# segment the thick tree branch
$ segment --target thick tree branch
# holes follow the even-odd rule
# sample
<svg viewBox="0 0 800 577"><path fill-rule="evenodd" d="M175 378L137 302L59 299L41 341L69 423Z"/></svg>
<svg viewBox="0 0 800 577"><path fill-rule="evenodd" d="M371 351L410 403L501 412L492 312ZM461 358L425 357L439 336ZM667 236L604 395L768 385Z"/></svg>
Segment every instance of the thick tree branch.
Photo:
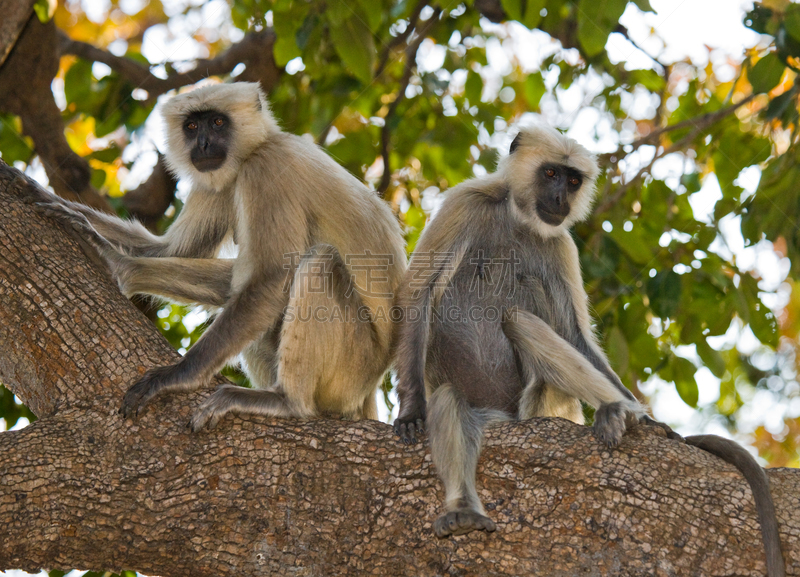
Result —
<svg viewBox="0 0 800 577"><path fill-rule="evenodd" d="M137 86L147 91L150 102L167 91L193 83L210 75L228 74L241 62L247 67L237 79L260 82L267 92L277 83L281 70L274 63L272 52L275 36L271 29L248 34L244 39L216 57L198 61L193 70L163 79L153 75L148 68L133 60L115 55L86 43L71 40L51 22L42 25L34 15L28 18L26 26L15 45L0 46L11 53L0 69L0 108L22 117L24 131L32 137L37 152L45 168L51 185L60 196L111 212L110 204L90 185L90 170L87 162L71 150L64 136L64 125L50 87L61 55L70 54L92 61L103 62ZM156 222L174 197L175 181L165 170L163 162L160 158L151 177L122 199L130 214L148 224Z"/></svg>
<svg viewBox="0 0 800 577"><path fill-rule="evenodd" d="M64 568L129 569L166 576L275 575L579 575L764 575L763 552L750 491L737 471L709 455L642 429L631 433L614 452L597 443L589 429L558 419L539 419L491 428L479 467L481 494L499 531L437 541L430 532L443 494L425 447L405 448L394 440L389 426L378 422L307 421L228 417L212 433L190 434L185 427L191 413L213 384L194 394L182 394L158 400L136 421L125 421L116 413L124 389L147 368L176 360L177 353L118 291L102 266L95 265L63 229L22 202L36 185L0 162L0 379L42 418L24 430L0 434L0 527L0 568ZM800 473L787 469L770 471L790 574L800 574Z"/></svg>
<svg viewBox="0 0 800 577"><path fill-rule="evenodd" d="M5 62L0 69L0 109L21 116L24 131L32 138L51 185L58 195L71 200L76 200L108 212L112 211L107 201L90 185L90 172L88 163L74 152L66 141L61 113L55 101L50 86L59 64L54 23L41 24L36 16L32 15Z"/></svg>
<svg viewBox="0 0 800 577"><path fill-rule="evenodd" d="M0 0L0 14L4 15L0 21L0 67L4 63L7 57L33 12L33 6L36 0Z"/></svg>

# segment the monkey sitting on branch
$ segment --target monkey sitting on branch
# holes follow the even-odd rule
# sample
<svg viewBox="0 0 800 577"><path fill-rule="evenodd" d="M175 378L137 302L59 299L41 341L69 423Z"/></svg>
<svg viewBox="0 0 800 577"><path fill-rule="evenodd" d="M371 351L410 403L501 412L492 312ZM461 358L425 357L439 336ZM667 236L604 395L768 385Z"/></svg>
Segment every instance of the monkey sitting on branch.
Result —
<svg viewBox="0 0 800 577"><path fill-rule="evenodd" d="M596 407L593 429L596 437L610 447L617 446L626 430L641 421L662 426L671 438L681 439L666 426L655 422L612 370L593 333L575 245L568 228L589 215L599 169L593 154L550 127L522 128L495 173L465 182L454 188L420 238L396 300L404 320L398 325L396 362L400 408L394 431L405 444L415 443L417 434L427 427L433 461L446 489L445 514L434 522L434 531L439 538L478 530L495 531L496 525L486 514L475 487L475 471L487 423L536 417L561 417L583 425L582 400ZM770 577L785 575L777 523L766 474L749 453L732 441L711 435L689 437L685 440L738 466L752 487L761 524Z"/></svg>
<svg viewBox="0 0 800 577"><path fill-rule="evenodd" d="M167 140L166 164L179 178L191 181L191 190L179 216L163 236L154 236L137 222L128 222L55 197L39 200L39 209L79 231L98 247L125 294L143 293L222 309L210 326L177 364L151 369L126 392L120 411L125 417L135 417L154 396L167 392L197 389L238 354L255 390L225 384L204 402L190 422L194 431L213 426L228 412L287 417L308 417L331 413L350 418L377 418L375 391L390 362L392 296L406 268L404 242L397 219L377 194L366 187L311 141L280 130L257 83L241 83L202 87L173 97L163 107ZM216 258L222 243L231 237L239 248L235 259Z"/></svg>

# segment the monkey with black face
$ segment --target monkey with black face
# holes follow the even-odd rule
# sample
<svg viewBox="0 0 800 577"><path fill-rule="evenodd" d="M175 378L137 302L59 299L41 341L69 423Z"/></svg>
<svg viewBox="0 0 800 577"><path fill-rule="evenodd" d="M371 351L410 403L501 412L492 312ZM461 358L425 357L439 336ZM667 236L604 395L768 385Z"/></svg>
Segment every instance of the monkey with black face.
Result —
<svg viewBox="0 0 800 577"><path fill-rule="evenodd" d="M126 392L120 412L127 417L135 416L156 394L197 388L238 353L255 390L224 385L205 401L190 422L194 430L213 426L228 412L303 417L332 413L351 418L377 418L375 391L390 361L392 296L406 265L403 237L394 215L382 200L307 139L281 132L257 83L205 86L174 97L162 108L167 130L167 164L180 178L190 180L192 188L181 213L162 238L153 235L141 226L60 200L42 204L42 210L80 229L100 248L125 294L143 293L222 309L208 329L177 364L150 370ZM214 258L223 242L230 237L238 244L236 259Z"/></svg>
<svg viewBox="0 0 800 577"><path fill-rule="evenodd" d="M446 513L434 522L435 533L440 537L478 530L495 531L495 523L486 516L475 487L475 470L487 422L543 416L562 417L583 425L582 399L595 407L594 434L609 447L617 446L626 430L640 419L655 423L612 370L593 333L575 245L568 227L589 215L598 169L594 157L576 142L545 126L521 130L494 174L463 183L451 190L432 222L425 229L414 252L396 301L405 319L398 325L396 362L400 408L394 429L404 443L414 443L422 427L427 427L433 461L446 489ZM768 550L780 549L771 498L763 470L736 443L715 437L711 444L706 436L687 440L745 469L757 501Z"/></svg>

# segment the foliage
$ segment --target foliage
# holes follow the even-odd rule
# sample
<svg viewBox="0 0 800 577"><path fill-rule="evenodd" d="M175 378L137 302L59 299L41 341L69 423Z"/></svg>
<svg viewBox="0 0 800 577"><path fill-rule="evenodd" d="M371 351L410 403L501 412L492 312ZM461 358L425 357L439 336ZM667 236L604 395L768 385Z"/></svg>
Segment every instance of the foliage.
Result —
<svg viewBox="0 0 800 577"><path fill-rule="evenodd" d="M767 285L753 266L742 267L728 245L740 236L745 246L786 259L794 274L800 269L799 194L797 68L800 56L800 5L778 0L755 4L744 23L767 40L744 53L733 75L682 61L638 69L610 60L608 42L629 42L618 20L625 10L652 11L648 0L499 0L490 15L487 1L444 4L422 0L354 0L338 2L277 0L234 0L217 26L202 25L210 9L182 1L165 6L154 0L135 14L124 14L122 2L112 1L109 17L99 24L88 19L77 2L57 7L55 21L70 37L108 47L165 75L187 66L181 62L149 62L142 54L144 33L166 24L193 28L190 43L214 57L245 33L271 26L276 34L273 57L284 70L269 99L285 130L313 134L344 167L378 188L387 160L390 174L384 194L404 221L411 251L441 190L491 169L508 142L504 131L528 112L547 112L547 120L567 130L583 109L594 111L596 148L603 148L599 203L591 219L575 229L586 283L604 345L615 369L630 388L655 376L673 384L686 405L698 406L698 368L707 368L720 382L719 399L703 412L733 426L746 400L762 389L785 401L798 395L794 363L800 305L790 283ZM118 71L107 72L84 60L64 56L58 77L63 81L65 124L83 140L70 143L99 173L93 182L116 194L120 177L133 163L123 152L141 131L155 104L137 93L135 84ZM0 153L10 161L29 162L31 152L8 134L21 128L8 116L0 118ZM179 322L186 310L167 306L165 334L176 347L186 347L198 337L203 325L190 331ZM542 56L532 65L513 48L521 40L537 42ZM731 335L752 333L757 344L744 352ZM582 104L578 112L564 107L564 92L578 93ZM702 210L696 206L717 183L720 197ZM508 66L492 66L492 50L506 53ZM767 459L776 453L758 432L759 446ZM634 112L633 102L652 101L645 114ZM792 456L776 461L797 463L795 440L790 441ZM502 25L487 21L501 9L505 15ZM789 433L774 438L797 439Z"/></svg>

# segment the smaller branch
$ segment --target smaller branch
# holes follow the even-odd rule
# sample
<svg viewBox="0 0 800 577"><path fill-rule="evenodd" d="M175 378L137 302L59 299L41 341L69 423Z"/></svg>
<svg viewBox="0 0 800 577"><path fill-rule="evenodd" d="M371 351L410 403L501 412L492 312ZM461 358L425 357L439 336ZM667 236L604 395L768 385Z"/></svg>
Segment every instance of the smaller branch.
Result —
<svg viewBox="0 0 800 577"><path fill-rule="evenodd" d="M701 131L717 122L723 118L733 113L740 108L753 100L758 94L752 94L740 102L722 109L676 123L651 132L645 136L633 142L630 146L635 150L644 145L649 144L657 143L661 136L668 133L685 128L698 127ZM626 155L623 145L618 148L617 151L601 155L597 158L601 165L611 164L611 157L621 158Z"/></svg>
<svg viewBox="0 0 800 577"><path fill-rule="evenodd" d="M380 76L385 68L392 50L403 43L410 35L416 27L422 10L428 4L428 0L420 0L414 9L408 20L408 24L405 30L387 44L382 51L376 71L375 77Z"/></svg>
<svg viewBox="0 0 800 577"><path fill-rule="evenodd" d="M67 54L74 55L89 61L102 62L144 90L148 91L148 101L153 101L160 95L177 88L194 83L206 77L230 73L240 63L244 63L248 67L252 64L257 64L259 68L264 69L263 54L267 53L271 62L272 46L275 40L275 34L271 29L247 34L245 38L214 58L198 60L194 69L190 71L171 75L166 78L160 78L152 74L150 68L131 59L114 55L107 51L87 43L71 39L63 32L59 30L60 51L62 55ZM279 71L276 65L272 62L275 80ZM275 81L269 85L261 84L267 92Z"/></svg>
<svg viewBox="0 0 800 577"><path fill-rule="evenodd" d="M157 162L149 178L137 187L127 192L122 198L122 203L130 215L138 220L145 226L152 229L170 205L174 199L177 180L166 168L164 156L159 153Z"/></svg>
<svg viewBox="0 0 800 577"><path fill-rule="evenodd" d="M403 76L400 81L400 85L395 99L391 104L384 119L385 123L381 131L381 154L384 165L384 170L377 190L383 196L388 189L391 179L392 172L389 159L390 122L403 99L414 69L417 51L431 29L437 22L441 9L437 8L431 17L417 33L416 38L408 46L405 51L406 59Z"/></svg>
<svg viewBox="0 0 800 577"><path fill-rule="evenodd" d="M697 126L689 134L666 149L662 149L660 153L656 153L651 161L646 165L640 169L634 177L620 186L618 190L595 209L595 212L600 213L604 212L609 209L620 200L631 187L643 178L645 174L650 172L654 163L667 155L682 149L695 139L704 130L705 126Z"/></svg>

